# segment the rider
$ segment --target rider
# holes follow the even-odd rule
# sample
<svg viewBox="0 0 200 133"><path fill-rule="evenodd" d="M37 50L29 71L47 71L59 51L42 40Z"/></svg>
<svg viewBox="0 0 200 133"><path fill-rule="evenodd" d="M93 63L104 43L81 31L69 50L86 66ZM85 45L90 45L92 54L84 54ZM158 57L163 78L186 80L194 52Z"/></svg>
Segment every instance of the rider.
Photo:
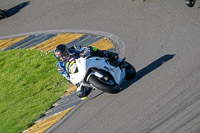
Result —
<svg viewBox="0 0 200 133"><path fill-rule="evenodd" d="M74 63L74 59L76 59L80 57L81 55L81 53L85 53L90 52L91 56L94 56L107 57L111 60L115 62L118 58L118 54L116 53L110 52L103 50L99 50L98 48L90 46L85 47L77 46L75 45L68 48L67 47L67 46L63 44L60 44L55 48L54 53L55 57L59 60L58 61L56 64L58 72L63 76L70 82L70 77L68 72L68 68ZM77 88L77 96L81 98L85 97L89 94L92 89L93 88L81 88L79 84L76 84Z"/></svg>

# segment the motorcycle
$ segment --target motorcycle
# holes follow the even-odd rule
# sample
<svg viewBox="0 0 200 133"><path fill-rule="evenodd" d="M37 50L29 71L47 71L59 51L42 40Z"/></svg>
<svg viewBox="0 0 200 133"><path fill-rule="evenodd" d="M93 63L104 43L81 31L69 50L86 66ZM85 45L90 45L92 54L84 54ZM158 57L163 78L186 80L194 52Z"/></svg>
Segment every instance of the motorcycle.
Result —
<svg viewBox="0 0 200 133"><path fill-rule="evenodd" d="M88 87L101 90L101 91L109 93L118 93L120 90L120 85L124 80L128 80L133 79L136 75L136 71L134 67L123 59L118 58L117 63L114 63L107 58L105 57L92 57L90 53L88 51L88 53L75 60L74 62L69 68L70 82L74 84L78 84L82 87Z"/></svg>

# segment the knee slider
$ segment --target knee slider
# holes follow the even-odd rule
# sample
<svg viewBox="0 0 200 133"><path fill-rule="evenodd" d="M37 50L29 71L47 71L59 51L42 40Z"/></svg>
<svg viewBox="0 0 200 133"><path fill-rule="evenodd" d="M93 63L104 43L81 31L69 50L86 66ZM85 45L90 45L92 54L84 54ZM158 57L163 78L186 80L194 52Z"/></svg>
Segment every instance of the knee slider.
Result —
<svg viewBox="0 0 200 133"><path fill-rule="evenodd" d="M78 92L77 90L77 96L81 98L85 96L85 92L83 90L79 90Z"/></svg>

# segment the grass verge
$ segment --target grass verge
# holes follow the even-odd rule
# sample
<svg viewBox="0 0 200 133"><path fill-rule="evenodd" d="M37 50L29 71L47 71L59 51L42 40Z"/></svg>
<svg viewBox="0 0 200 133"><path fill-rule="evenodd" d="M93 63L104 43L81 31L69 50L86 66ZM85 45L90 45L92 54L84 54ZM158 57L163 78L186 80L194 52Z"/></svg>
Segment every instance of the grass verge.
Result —
<svg viewBox="0 0 200 133"><path fill-rule="evenodd" d="M38 119L50 108L53 103L59 99L61 95L65 92L69 85L61 75L57 72L56 67L56 59L54 58L52 53L46 53L35 50L30 50L20 49L17 50L0 51L0 112L0 132L5 133L16 133L21 132L33 124L34 121Z"/></svg>

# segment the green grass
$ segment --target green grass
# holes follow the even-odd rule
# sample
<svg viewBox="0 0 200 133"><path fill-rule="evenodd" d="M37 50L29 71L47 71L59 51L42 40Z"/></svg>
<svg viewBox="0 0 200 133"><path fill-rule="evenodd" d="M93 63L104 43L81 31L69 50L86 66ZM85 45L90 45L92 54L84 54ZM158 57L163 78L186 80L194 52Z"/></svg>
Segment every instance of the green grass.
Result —
<svg viewBox="0 0 200 133"><path fill-rule="evenodd" d="M33 124L33 122L41 117L51 106L54 102L60 98L60 97L66 90L69 85L63 77L57 72L56 67L56 59L52 53L46 53L35 50L27 50L22 49L18 50L0 51L0 133L16 133L21 132Z"/></svg>

